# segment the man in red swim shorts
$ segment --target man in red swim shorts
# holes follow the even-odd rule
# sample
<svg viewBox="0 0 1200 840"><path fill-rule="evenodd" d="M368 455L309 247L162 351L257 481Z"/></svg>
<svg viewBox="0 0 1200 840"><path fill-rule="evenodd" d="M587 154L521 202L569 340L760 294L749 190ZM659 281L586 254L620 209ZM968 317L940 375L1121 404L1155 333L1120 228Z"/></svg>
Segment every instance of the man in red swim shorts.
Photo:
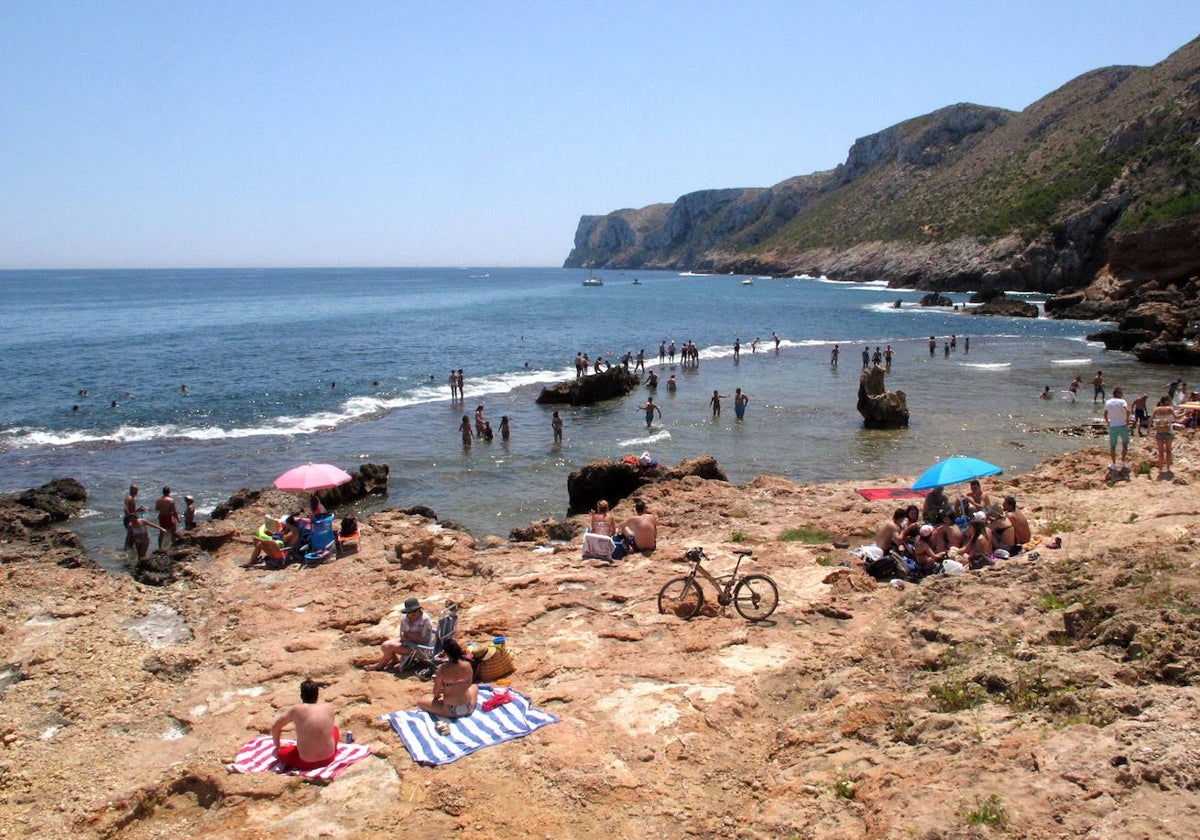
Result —
<svg viewBox="0 0 1200 840"><path fill-rule="evenodd" d="M271 729L277 757L287 767L298 770L311 770L328 764L335 756L340 734L335 724L332 707L323 702L318 702L319 686L309 678L300 685L300 691L302 703L292 707L279 716ZM279 745L282 730L289 724L294 724L296 733L296 743L283 746Z"/></svg>

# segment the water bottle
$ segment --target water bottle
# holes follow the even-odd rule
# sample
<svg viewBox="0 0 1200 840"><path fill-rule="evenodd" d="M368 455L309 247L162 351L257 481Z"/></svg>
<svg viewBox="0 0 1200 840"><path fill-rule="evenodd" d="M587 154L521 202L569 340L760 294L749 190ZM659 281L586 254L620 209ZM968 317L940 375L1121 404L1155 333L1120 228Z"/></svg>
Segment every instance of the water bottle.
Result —
<svg viewBox="0 0 1200 840"><path fill-rule="evenodd" d="M345 734L345 741L348 745L354 743L354 736L352 732L348 731Z"/></svg>
<svg viewBox="0 0 1200 840"><path fill-rule="evenodd" d="M502 649L504 648L506 641L506 636L496 636L492 639L492 643L494 647Z"/></svg>

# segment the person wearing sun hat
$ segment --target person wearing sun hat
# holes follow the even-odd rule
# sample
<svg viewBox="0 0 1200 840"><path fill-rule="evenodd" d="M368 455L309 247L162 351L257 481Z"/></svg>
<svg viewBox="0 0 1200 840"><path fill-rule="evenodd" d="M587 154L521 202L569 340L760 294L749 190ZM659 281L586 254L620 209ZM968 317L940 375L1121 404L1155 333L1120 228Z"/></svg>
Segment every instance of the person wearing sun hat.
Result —
<svg viewBox="0 0 1200 840"><path fill-rule="evenodd" d="M406 658L420 646L427 646L432 643L434 631L431 620L421 607L418 598L409 596L402 607L403 618L400 625L399 639L385 641L381 646L381 657L379 661L365 666L365 670L382 670L390 667Z"/></svg>

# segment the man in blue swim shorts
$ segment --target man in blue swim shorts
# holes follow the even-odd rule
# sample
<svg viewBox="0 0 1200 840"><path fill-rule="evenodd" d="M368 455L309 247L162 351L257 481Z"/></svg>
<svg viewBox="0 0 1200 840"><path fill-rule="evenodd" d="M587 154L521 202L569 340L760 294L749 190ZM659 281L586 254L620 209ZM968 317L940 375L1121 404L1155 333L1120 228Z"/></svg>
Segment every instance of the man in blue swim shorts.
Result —
<svg viewBox="0 0 1200 840"><path fill-rule="evenodd" d="M1129 426L1129 405L1123 398L1123 390L1118 387L1113 389L1113 396L1105 401L1103 416L1109 428L1110 460L1109 470L1114 472L1117 468L1116 457L1116 450L1117 442L1121 441L1121 471L1127 470L1127 453L1131 438Z"/></svg>

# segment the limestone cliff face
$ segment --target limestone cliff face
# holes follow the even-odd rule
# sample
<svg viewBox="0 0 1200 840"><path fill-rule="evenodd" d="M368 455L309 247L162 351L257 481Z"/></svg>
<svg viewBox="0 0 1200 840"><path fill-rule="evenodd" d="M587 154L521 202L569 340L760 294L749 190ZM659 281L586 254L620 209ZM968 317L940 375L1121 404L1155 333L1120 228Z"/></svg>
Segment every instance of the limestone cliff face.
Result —
<svg viewBox="0 0 1200 840"><path fill-rule="evenodd" d="M735 273L820 274L843 279L877 279L934 290L1001 288L1048 292L1087 286L1104 270L1122 279L1184 281L1200 269L1200 49L1197 38L1154 67L1109 67L1086 73L1019 112L960 103L857 139L838 168L789 179L771 187L697 191L666 204L582 218L567 266L704 270Z"/></svg>

